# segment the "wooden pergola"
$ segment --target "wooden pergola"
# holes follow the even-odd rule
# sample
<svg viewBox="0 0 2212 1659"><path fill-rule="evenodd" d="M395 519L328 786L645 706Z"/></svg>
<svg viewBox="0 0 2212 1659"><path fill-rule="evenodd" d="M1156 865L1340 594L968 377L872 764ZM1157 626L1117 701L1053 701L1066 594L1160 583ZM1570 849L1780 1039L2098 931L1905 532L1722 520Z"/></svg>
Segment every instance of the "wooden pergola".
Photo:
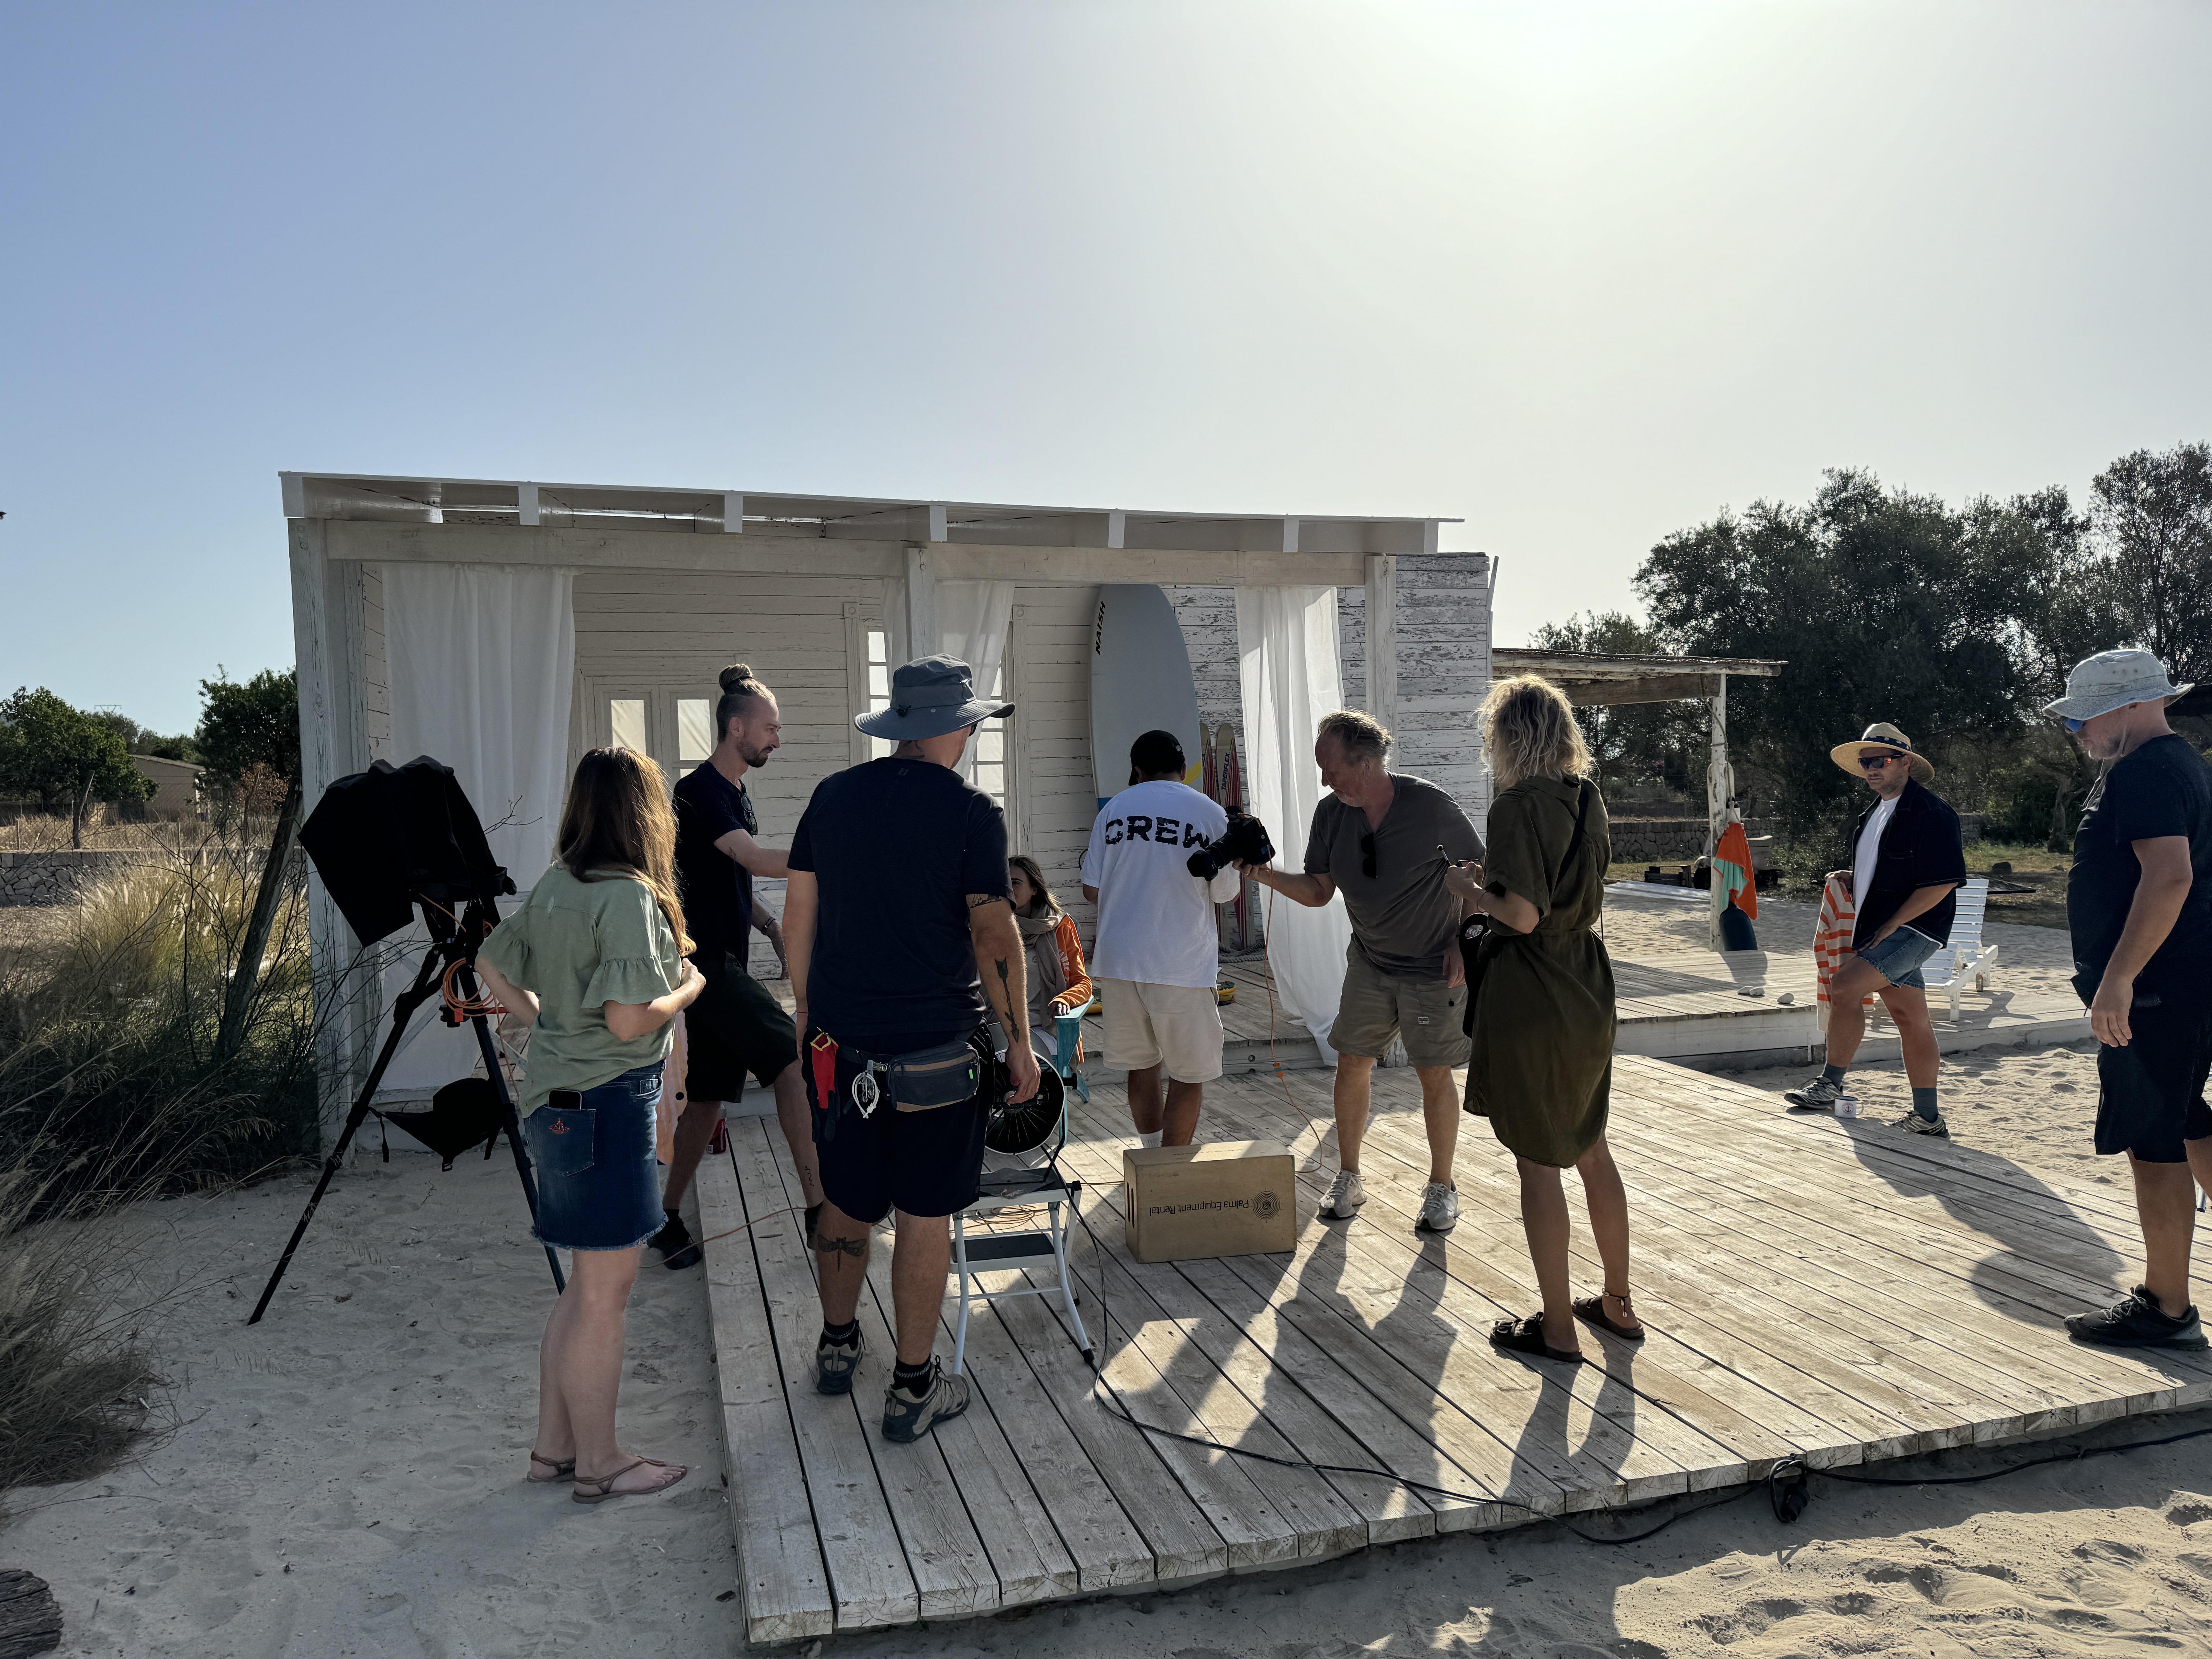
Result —
<svg viewBox="0 0 2212 1659"><path fill-rule="evenodd" d="M1710 712L1706 855L1710 858L1729 822L1734 781L1726 742L1726 693L1729 677L1775 678L1787 666L1784 660L1570 653L1492 647L1492 678L1501 679L1536 673L1559 686L1577 707L1610 706L1689 700L1704 700ZM1720 883L1714 883L1711 908L1711 940L1717 950L1720 944L1720 919L1725 896Z"/></svg>

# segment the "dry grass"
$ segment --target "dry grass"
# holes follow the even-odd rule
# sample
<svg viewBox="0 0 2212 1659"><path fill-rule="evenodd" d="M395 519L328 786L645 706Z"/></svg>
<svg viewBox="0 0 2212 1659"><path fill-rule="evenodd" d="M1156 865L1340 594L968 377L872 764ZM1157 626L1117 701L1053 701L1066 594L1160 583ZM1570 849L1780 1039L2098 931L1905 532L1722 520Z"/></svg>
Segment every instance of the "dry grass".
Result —
<svg viewBox="0 0 2212 1659"><path fill-rule="evenodd" d="M126 1266L133 1253L130 1206L148 1197L246 1181L305 1151L313 1125L313 1017L303 890L296 878L282 900L240 1047L228 1056L216 1052L224 997L254 901L264 853L250 846L210 850L200 842L146 849L149 856L91 889L78 904L38 910L37 949L0 958L0 1488L87 1477L120 1455L144 1420L154 1364L139 1336L149 1312Z"/></svg>
<svg viewBox="0 0 2212 1659"><path fill-rule="evenodd" d="M187 819L179 821L106 822L87 824L83 833L84 850L162 852L197 848L213 838L209 823ZM11 823L0 823L0 853L50 852L70 850L70 820L65 817L27 816ZM260 832L260 842L265 848L269 836L266 823L250 826Z"/></svg>
<svg viewBox="0 0 2212 1659"><path fill-rule="evenodd" d="M150 1392L159 1384L153 1358L139 1334L149 1310L134 1303L129 1290L126 1206L159 1183L140 1176L138 1191L98 1176L71 1197L57 1196L58 1177L38 1173L39 1158L24 1155L0 1179L0 1490L88 1478L120 1457L148 1418Z"/></svg>
<svg viewBox="0 0 2212 1659"><path fill-rule="evenodd" d="M70 1195L82 1190L96 1168L109 1184L131 1185L158 1164L167 1189L244 1178L300 1150L312 1116L313 1012L303 890L295 878L280 906L239 1051L225 1057L215 1052L223 1000L254 901L264 854L243 848L160 852L97 884L49 931L39 951L0 963L0 1170L27 1158L42 1181L56 1177Z"/></svg>

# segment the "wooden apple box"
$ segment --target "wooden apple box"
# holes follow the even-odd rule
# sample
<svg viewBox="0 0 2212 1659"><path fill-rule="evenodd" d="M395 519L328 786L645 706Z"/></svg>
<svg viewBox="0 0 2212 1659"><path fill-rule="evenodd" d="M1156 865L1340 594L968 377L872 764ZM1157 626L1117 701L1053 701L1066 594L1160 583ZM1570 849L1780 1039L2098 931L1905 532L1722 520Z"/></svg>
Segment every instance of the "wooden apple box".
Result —
<svg viewBox="0 0 2212 1659"><path fill-rule="evenodd" d="M1127 1248L1137 1261L1147 1263L1293 1251L1298 1234L1294 1167L1290 1150L1277 1141L1218 1142L1177 1148L1130 1148L1124 1152Z"/></svg>

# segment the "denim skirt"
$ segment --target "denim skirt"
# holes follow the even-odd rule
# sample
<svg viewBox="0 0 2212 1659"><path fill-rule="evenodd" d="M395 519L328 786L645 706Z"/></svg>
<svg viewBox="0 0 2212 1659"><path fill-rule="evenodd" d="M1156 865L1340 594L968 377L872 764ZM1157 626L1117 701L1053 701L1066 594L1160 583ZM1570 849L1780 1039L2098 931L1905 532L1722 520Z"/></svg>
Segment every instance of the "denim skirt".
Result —
<svg viewBox="0 0 2212 1659"><path fill-rule="evenodd" d="M539 1106L524 1121L525 1139L535 1167L538 1192L536 1237L546 1245L574 1250L620 1250L639 1247L663 1225L656 1145L656 1109L661 1096L663 1062L655 1061L583 1092L574 1107Z"/></svg>

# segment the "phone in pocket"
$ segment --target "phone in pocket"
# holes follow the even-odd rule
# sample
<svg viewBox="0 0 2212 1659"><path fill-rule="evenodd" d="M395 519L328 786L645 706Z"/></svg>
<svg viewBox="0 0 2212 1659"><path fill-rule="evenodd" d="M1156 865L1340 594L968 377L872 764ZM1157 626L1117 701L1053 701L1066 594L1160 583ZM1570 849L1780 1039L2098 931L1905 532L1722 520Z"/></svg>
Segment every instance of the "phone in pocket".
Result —
<svg viewBox="0 0 2212 1659"><path fill-rule="evenodd" d="M557 1111L579 1110L583 1103L580 1091L570 1089L555 1089L549 1093L544 1104Z"/></svg>

